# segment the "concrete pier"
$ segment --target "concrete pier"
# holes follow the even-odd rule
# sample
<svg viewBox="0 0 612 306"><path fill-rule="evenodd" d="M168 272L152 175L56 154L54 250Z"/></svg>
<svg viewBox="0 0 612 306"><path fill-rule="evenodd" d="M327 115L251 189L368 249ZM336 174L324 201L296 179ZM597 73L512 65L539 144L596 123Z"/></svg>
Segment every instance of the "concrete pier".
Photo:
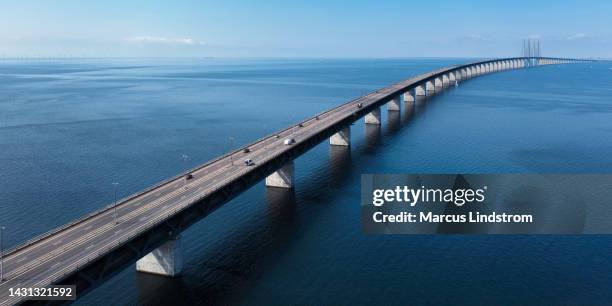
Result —
<svg viewBox="0 0 612 306"><path fill-rule="evenodd" d="M181 274L183 263L181 243L180 237L173 238L175 239L170 240L150 253L146 255L136 262L136 271L172 277L180 275Z"/></svg>
<svg viewBox="0 0 612 306"><path fill-rule="evenodd" d="M435 89L434 82L430 81L427 81L426 84L426 94L429 95L433 94L435 91Z"/></svg>
<svg viewBox="0 0 612 306"><path fill-rule="evenodd" d="M418 96L425 96L426 94L425 88L421 85L415 87L415 95Z"/></svg>
<svg viewBox="0 0 612 306"><path fill-rule="evenodd" d="M442 76L442 86L445 87L449 86L450 82L450 78L449 75L446 74Z"/></svg>
<svg viewBox="0 0 612 306"><path fill-rule="evenodd" d="M404 98L403 96L404 103L414 102L415 101L415 97L414 96L416 93L416 89L415 87L415 92L414 94L412 90L408 90L405 94L404 92Z"/></svg>
<svg viewBox="0 0 612 306"><path fill-rule="evenodd" d="M348 127L343 128L339 131L330 137L330 143L331 145L340 146L350 146L350 126L346 126Z"/></svg>
<svg viewBox="0 0 612 306"><path fill-rule="evenodd" d="M287 163L282 167L270 175L266 177L265 181L265 185L269 187L288 188L293 188L294 182L293 184L294 178L294 165L293 161Z"/></svg>
<svg viewBox="0 0 612 306"><path fill-rule="evenodd" d="M441 89L443 86L443 82L441 77L436 77L434 80L434 90L437 91L439 87Z"/></svg>
<svg viewBox="0 0 612 306"><path fill-rule="evenodd" d="M380 108L376 108L371 112L367 114L366 115L364 118L366 124L380 125L381 123L381 117Z"/></svg>
<svg viewBox="0 0 612 306"><path fill-rule="evenodd" d="M388 111L401 111L401 96L399 95L392 99L387 103L387 107Z"/></svg>

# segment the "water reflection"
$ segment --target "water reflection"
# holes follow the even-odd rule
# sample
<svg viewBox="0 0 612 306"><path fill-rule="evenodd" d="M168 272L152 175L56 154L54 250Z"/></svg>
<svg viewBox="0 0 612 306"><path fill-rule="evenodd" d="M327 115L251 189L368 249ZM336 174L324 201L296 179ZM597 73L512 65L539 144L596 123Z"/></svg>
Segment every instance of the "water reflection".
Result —
<svg viewBox="0 0 612 306"><path fill-rule="evenodd" d="M415 101L415 105L414 110L415 114L421 113L425 108L428 101L432 97L424 96L416 96Z"/></svg>
<svg viewBox="0 0 612 306"><path fill-rule="evenodd" d="M333 187L341 186L344 181L351 176L351 150L350 146L336 146L330 145L329 154L329 161L330 185Z"/></svg>
<svg viewBox="0 0 612 306"><path fill-rule="evenodd" d="M405 103L405 109L402 115L402 124L406 124L410 122L412 119L414 115L415 102L409 102Z"/></svg>
<svg viewBox="0 0 612 306"><path fill-rule="evenodd" d="M387 134L391 135L394 134L400 129L401 125L401 113L398 111L390 111L388 112L387 121Z"/></svg>
<svg viewBox="0 0 612 306"><path fill-rule="evenodd" d="M382 137L381 133L381 129L380 125L366 124L365 127L365 142L364 151L367 153L374 153L376 149L376 148L381 142Z"/></svg>

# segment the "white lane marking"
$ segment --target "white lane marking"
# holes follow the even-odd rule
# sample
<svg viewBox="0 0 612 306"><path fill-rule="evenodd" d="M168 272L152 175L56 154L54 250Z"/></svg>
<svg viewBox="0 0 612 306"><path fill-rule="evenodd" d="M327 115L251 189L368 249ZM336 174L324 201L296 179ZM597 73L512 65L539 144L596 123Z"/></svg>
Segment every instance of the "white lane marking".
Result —
<svg viewBox="0 0 612 306"><path fill-rule="evenodd" d="M51 269L53 269L60 265L61 264L63 263L59 262L51 266Z"/></svg>
<svg viewBox="0 0 612 306"><path fill-rule="evenodd" d="M95 245L92 244L92 245L87 246L85 249L87 250L94 247Z"/></svg>
<svg viewBox="0 0 612 306"><path fill-rule="evenodd" d="M90 225L88 226L83 230L88 230L92 228L93 225Z"/></svg>
<svg viewBox="0 0 612 306"><path fill-rule="evenodd" d="M146 216L144 216L140 218L139 221L141 221L141 222L145 220L146 218Z"/></svg>
<svg viewBox="0 0 612 306"><path fill-rule="evenodd" d="M27 256L23 256L23 257L15 261L18 263L23 261L27 259Z"/></svg>
<svg viewBox="0 0 612 306"><path fill-rule="evenodd" d="M63 241L63 240L59 240L53 243L54 246L61 244Z"/></svg>

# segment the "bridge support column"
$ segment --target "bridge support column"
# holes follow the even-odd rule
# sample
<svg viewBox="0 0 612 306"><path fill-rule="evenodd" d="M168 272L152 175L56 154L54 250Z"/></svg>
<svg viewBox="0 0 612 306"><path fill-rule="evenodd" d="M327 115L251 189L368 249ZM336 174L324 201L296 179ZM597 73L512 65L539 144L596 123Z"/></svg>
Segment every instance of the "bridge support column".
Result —
<svg viewBox="0 0 612 306"><path fill-rule="evenodd" d="M441 77L436 77L434 80L434 91L437 91L439 87L441 89L443 86L443 82Z"/></svg>
<svg viewBox="0 0 612 306"><path fill-rule="evenodd" d="M455 74L455 72L451 72L449 75L449 85L454 86L456 81L457 81Z"/></svg>
<svg viewBox="0 0 612 306"><path fill-rule="evenodd" d="M404 93L404 99L403 97L404 103L408 103L416 101L415 100L414 94L412 93L412 89L410 89L410 90ZM415 89L415 95L416 93L416 87Z"/></svg>
<svg viewBox="0 0 612 306"><path fill-rule="evenodd" d="M269 187L288 188L293 188L294 176L294 165L293 161L287 163L279 169L270 175L266 177L265 181L265 185Z"/></svg>
<svg viewBox="0 0 612 306"><path fill-rule="evenodd" d="M150 253L139 259L136 263L136 271L172 277L177 276L182 272L182 267L183 263L181 243L180 237L175 237Z"/></svg>
<svg viewBox="0 0 612 306"><path fill-rule="evenodd" d="M435 93L435 89L434 82L430 81L427 81L425 85L426 93L426 95L433 95L431 94Z"/></svg>
<svg viewBox="0 0 612 306"><path fill-rule="evenodd" d="M373 110L370 113L366 114L365 119L365 123L368 124L380 125L381 123L381 117L380 108L377 108Z"/></svg>
<svg viewBox="0 0 612 306"><path fill-rule="evenodd" d="M388 111L401 111L401 96L399 95L390 100L387 104L387 107Z"/></svg>
<svg viewBox="0 0 612 306"><path fill-rule="evenodd" d="M350 126L348 126L343 128L339 131L330 137L330 143L331 145L340 146L350 146Z"/></svg>
<svg viewBox="0 0 612 306"><path fill-rule="evenodd" d="M423 85L420 85L415 87L415 95L418 96L425 96L426 94L426 93L425 89Z"/></svg>
<svg viewBox="0 0 612 306"><path fill-rule="evenodd" d="M442 87L447 87L449 85L450 81L450 79L448 75L446 74L442 76Z"/></svg>
<svg viewBox="0 0 612 306"><path fill-rule="evenodd" d="M462 70L458 70L454 73L454 77L456 81L461 81L463 79Z"/></svg>

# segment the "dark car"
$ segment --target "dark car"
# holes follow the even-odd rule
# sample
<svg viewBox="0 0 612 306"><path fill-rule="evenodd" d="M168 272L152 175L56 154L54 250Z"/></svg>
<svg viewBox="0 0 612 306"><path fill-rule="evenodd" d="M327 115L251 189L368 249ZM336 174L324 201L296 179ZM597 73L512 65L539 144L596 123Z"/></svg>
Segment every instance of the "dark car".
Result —
<svg viewBox="0 0 612 306"><path fill-rule="evenodd" d="M248 148L244 148L243 151L243 153L249 153L250 151L250 149Z"/></svg>
<svg viewBox="0 0 612 306"><path fill-rule="evenodd" d="M362 103L358 103L357 106L358 108L362 108L363 106L363 104Z"/></svg>
<svg viewBox="0 0 612 306"><path fill-rule="evenodd" d="M190 173L185 176L186 180L188 180L193 179L193 175Z"/></svg>

